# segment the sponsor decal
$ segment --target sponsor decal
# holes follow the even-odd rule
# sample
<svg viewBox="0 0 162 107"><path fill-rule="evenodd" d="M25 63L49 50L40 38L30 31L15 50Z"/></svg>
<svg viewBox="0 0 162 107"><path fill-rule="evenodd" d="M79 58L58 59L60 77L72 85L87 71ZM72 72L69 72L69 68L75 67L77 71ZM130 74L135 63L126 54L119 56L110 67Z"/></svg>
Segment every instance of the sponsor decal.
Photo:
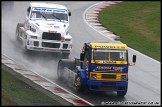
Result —
<svg viewBox="0 0 162 107"><path fill-rule="evenodd" d="M55 23L47 23L45 24L51 25L55 25Z"/></svg>
<svg viewBox="0 0 162 107"><path fill-rule="evenodd" d="M104 46L95 46L95 48L102 48L115 49L125 49L125 47L123 46L106 46L102 45Z"/></svg>
<svg viewBox="0 0 162 107"><path fill-rule="evenodd" d="M53 33L57 33L57 31L52 30L48 30L48 32Z"/></svg>
<svg viewBox="0 0 162 107"><path fill-rule="evenodd" d="M45 8L35 7L37 8L33 8L32 11L39 11L44 12L48 12L61 13L67 13L67 11L63 9L55 9L49 8Z"/></svg>
<svg viewBox="0 0 162 107"><path fill-rule="evenodd" d="M121 67L107 66L97 66L95 70L98 71L117 71L122 72L124 68L125 67Z"/></svg>
<svg viewBox="0 0 162 107"><path fill-rule="evenodd" d="M60 27L58 26L54 26L55 29L60 29Z"/></svg>

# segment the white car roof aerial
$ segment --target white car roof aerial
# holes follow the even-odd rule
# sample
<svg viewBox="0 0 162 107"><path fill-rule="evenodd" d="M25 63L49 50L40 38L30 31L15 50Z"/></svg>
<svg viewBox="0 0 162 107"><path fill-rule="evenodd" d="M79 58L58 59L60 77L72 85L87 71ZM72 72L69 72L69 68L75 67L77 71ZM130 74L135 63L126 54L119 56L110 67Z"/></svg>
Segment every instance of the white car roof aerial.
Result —
<svg viewBox="0 0 162 107"><path fill-rule="evenodd" d="M68 10L65 6L57 4L55 4L49 3L51 4L44 2L31 2L30 5L32 7L40 7L53 8L64 9Z"/></svg>

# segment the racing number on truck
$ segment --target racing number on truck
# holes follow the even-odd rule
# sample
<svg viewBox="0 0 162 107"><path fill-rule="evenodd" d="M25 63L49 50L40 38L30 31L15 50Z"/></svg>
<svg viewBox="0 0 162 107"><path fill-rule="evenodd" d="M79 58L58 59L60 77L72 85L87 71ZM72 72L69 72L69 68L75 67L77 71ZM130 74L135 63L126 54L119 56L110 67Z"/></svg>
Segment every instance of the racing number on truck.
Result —
<svg viewBox="0 0 162 107"><path fill-rule="evenodd" d="M122 52L120 52L120 59L124 59L124 53Z"/></svg>

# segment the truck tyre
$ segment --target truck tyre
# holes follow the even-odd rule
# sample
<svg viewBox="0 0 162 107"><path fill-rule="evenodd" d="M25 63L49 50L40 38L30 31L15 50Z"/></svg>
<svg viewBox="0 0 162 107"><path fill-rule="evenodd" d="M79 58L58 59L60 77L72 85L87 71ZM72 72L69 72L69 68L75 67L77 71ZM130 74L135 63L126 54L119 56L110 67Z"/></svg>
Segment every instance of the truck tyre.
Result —
<svg viewBox="0 0 162 107"><path fill-rule="evenodd" d="M117 96L120 97L124 97L126 95L127 91L127 86L125 91L117 91Z"/></svg>
<svg viewBox="0 0 162 107"><path fill-rule="evenodd" d="M75 87L78 92L83 92L85 90L85 86L82 84L81 83L81 79L80 74L76 74L78 75L75 77L75 82L74 83Z"/></svg>
<svg viewBox="0 0 162 107"><path fill-rule="evenodd" d="M29 54L33 51L28 49L27 48L27 37L26 35L25 40L23 44L24 48L24 52L28 54Z"/></svg>
<svg viewBox="0 0 162 107"><path fill-rule="evenodd" d="M57 69L57 75L58 79L63 79L63 71L64 73L63 65L62 61L59 61Z"/></svg>
<svg viewBox="0 0 162 107"><path fill-rule="evenodd" d="M20 34L19 29L20 27L24 27L24 24L22 23L18 23L16 29L16 39L19 40L20 40L20 38L19 35L20 37L19 32Z"/></svg>

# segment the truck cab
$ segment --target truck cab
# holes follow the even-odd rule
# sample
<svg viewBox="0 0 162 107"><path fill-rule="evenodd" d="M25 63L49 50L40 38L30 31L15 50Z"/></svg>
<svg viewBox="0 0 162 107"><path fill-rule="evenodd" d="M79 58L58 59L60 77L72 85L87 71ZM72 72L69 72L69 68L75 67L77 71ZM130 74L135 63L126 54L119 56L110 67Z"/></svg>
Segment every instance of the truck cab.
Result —
<svg viewBox="0 0 162 107"><path fill-rule="evenodd" d="M82 91L87 88L90 90L95 91L116 91L118 96L123 96L127 93L128 83L128 67L129 65L133 65L136 61L136 57L137 56L133 55L133 64L129 63L128 60L128 48L126 44L116 43L85 43L83 47L82 51L80 55L80 59L76 59L72 61L71 66L65 64L66 62L67 61L61 61L65 62L63 68L65 70L63 74L66 79L71 81L74 85L77 91Z"/></svg>
<svg viewBox="0 0 162 107"><path fill-rule="evenodd" d="M65 6L57 4L35 2L31 2L28 8L27 7L27 12L23 26L21 23L17 28L17 35L20 39L24 41L25 45L25 48L29 50L43 51L56 52L61 52L69 54L72 49L72 38L69 33L69 16L71 16L71 13Z"/></svg>

